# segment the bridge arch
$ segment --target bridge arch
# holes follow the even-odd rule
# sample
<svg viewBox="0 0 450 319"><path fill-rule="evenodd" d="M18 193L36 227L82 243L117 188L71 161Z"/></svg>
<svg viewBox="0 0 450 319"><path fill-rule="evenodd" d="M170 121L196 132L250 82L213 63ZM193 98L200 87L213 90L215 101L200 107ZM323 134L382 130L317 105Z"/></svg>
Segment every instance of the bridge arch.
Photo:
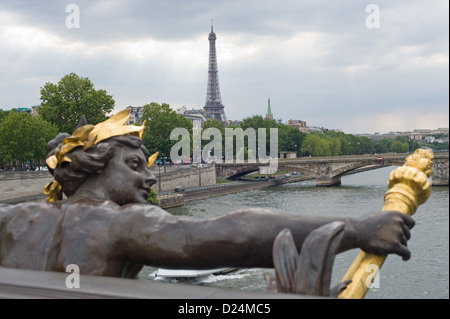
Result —
<svg viewBox="0 0 450 319"><path fill-rule="evenodd" d="M278 160L278 169L283 169L300 172L306 177L316 180L316 186L329 186L340 185L342 176L362 171L391 166L399 166L403 165L408 154L402 155L391 155L380 157L374 155L368 156L337 157L327 158L303 158L284 160ZM216 175L225 178L232 178L245 175L252 172L256 171L261 167L267 165L256 163L228 163L224 164L216 163ZM449 154L439 154L435 155L432 180L434 185L449 185Z"/></svg>
<svg viewBox="0 0 450 319"><path fill-rule="evenodd" d="M216 177L220 177L228 179L236 179L243 176L253 172L259 171L261 164L243 163L215 163L216 171Z"/></svg>

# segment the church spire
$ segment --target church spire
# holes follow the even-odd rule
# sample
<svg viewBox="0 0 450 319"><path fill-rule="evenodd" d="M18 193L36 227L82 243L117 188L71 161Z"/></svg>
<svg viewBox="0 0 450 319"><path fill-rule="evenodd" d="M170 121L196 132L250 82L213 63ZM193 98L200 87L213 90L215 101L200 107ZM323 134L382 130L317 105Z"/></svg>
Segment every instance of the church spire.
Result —
<svg viewBox="0 0 450 319"><path fill-rule="evenodd" d="M273 115L271 111L270 98L269 96L268 101L268 105L266 117L268 119L273 119Z"/></svg>

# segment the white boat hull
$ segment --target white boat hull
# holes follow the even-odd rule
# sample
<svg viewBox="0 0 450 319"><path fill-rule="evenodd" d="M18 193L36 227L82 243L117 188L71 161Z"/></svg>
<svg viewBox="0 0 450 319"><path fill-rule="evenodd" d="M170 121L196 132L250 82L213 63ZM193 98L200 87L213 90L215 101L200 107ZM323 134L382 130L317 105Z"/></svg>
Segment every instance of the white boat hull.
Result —
<svg viewBox="0 0 450 319"><path fill-rule="evenodd" d="M222 268L202 270L196 270L174 269L169 269L159 268L155 274L155 278L163 280L170 280L168 281L177 280L182 280L199 279L199 278L211 275L218 275L227 273L236 270L236 268Z"/></svg>

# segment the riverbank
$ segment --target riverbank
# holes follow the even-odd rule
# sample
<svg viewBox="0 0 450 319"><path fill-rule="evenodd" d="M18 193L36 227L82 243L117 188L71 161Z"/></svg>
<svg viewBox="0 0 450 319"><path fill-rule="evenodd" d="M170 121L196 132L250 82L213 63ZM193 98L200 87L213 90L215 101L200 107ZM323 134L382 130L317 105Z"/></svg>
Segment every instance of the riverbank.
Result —
<svg viewBox="0 0 450 319"><path fill-rule="evenodd" d="M188 202L198 200L242 192L262 188L277 186L284 184L297 182L312 179L304 176L301 175L297 176L293 176L286 178L269 179L264 181L255 181L233 182L202 187L188 188L180 193L162 193L158 198L158 205L164 209L183 205Z"/></svg>
<svg viewBox="0 0 450 319"><path fill-rule="evenodd" d="M168 192L161 192L158 197L158 206L165 209L183 205L188 202L198 200L242 192L260 188L271 187L289 183L293 183L311 179L301 175L296 176L284 177L279 176L275 179L270 179L262 181L250 181L232 182L200 187L185 188L181 193L175 193L174 191ZM28 202L35 202L45 200L46 196L42 193L31 195L9 199L1 200L0 204L8 204L13 205Z"/></svg>

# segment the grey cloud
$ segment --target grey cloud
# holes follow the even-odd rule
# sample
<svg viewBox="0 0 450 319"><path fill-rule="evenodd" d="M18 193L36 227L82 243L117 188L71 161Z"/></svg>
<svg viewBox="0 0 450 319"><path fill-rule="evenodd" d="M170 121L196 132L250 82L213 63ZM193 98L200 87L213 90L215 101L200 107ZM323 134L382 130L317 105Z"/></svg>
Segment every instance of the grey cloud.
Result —
<svg viewBox="0 0 450 319"><path fill-rule="evenodd" d="M118 108L131 104L143 104L151 101L166 102L175 106L199 107L204 103L206 91L208 42L207 38L212 18L217 38L219 73L223 101L229 118L237 119L265 112L269 95L275 117L285 119L298 118L318 126L327 126L352 132L351 120L367 114L367 128L372 131L371 119L376 115L410 108L412 114L428 111L448 117L448 1L438 0L420 1L374 1L380 8L381 25L380 29L368 29L365 25L367 3L355 0L337 1L288 1L255 0L185 1L180 0L138 1L6 1L0 2L0 13L10 13L16 25L25 26L37 32L44 31L57 37L56 45L63 44L66 48L41 46L34 50L24 50L21 43L5 44L0 52L0 66L3 72L0 76L0 108L13 107L18 103L31 105L38 104L39 88L47 81L56 82L66 74L73 72L89 77L96 87L105 89L115 98ZM152 39L162 43L165 51L146 55L145 50L140 61L118 49L125 43L131 44ZM198 47L190 48L205 58L203 64L195 64L176 58L179 42L197 43ZM66 7L71 2L80 7L80 29L68 29L65 25ZM241 52L253 46L256 51L248 55ZM4 26L0 25L0 37Z"/></svg>

